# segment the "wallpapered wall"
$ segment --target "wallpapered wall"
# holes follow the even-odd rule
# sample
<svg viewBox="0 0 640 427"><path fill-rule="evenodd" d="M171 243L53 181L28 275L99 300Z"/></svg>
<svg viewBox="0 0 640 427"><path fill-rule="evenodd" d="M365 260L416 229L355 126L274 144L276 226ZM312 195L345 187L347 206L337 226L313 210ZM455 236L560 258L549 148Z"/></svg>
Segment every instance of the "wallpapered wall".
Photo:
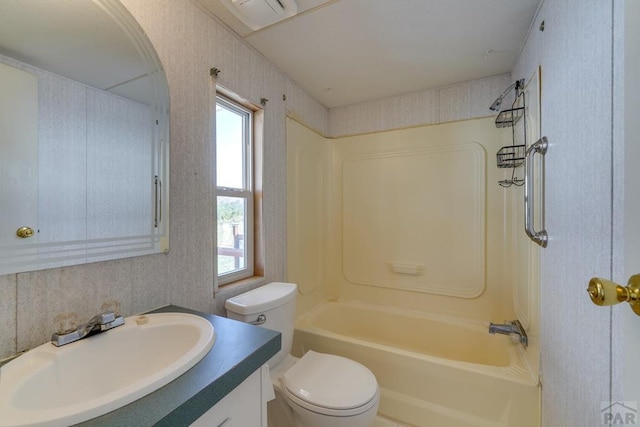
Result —
<svg viewBox="0 0 640 427"><path fill-rule="evenodd" d="M221 301L228 296L269 281L285 279L285 261L286 245L282 237L285 233L285 116L288 109L324 134L328 133L328 110L309 96L240 39L189 1L158 0L153 2L138 0L122 0L124 4L138 21L154 45L167 73L171 99L171 207L170 253L12 275L0 276L0 358L35 346L47 341L53 331L53 319L59 312L74 311L87 318L98 312L104 300L120 300L125 315L141 312L171 303L213 313L224 313ZM209 73L211 66L221 69L218 83L256 104L263 98L269 99L265 110L263 210L264 216L265 278L242 287L227 288L213 299L214 254L212 177L214 173L209 115L212 85Z"/></svg>
<svg viewBox="0 0 640 427"><path fill-rule="evenodd" d="M0 276L0 358L39 345L49 339L56 314L72 310L87 318L96 313L105 300L120 300L124 315L142 312L171 303L218 314L224 314L224 299L269 281L286 279L286 172L285 118L288 114L325 136L341 136L489 116L487 105L511 82L508 74L383 99L329 111L238 37L192 2L165 0L122 0L152 41L167 73L171 100L170 253L12 275ZM261 246L265 257L265 277L242 285L225 287L213 298L214 254L213 196L210 183L214 175L209 116L212 85L209 70L213 67L221 69L217 83L256 104L263 98L269 99L265 109L263 194L264 239Z"/></svg>
<svg viewBox="0 0 640 427"><path fill-rule="evenodd" d="M621 363L610 365L609 348L613 339L613 360L621 353L612 333L623 310L610 310L592 305L585 292L590 276L613 277L621 281L627 279L614 276L622 271L619 255L622 241L616 228L621 222L620 193L612 186L621 170L614 164L618 143L617 117L612 115L617 99L621 99L620 86L615 80L621 60L618 49L622 44L619 38L621 1L544 1L532 26L525 45L513 71L513 77L527 77L541 64L542 109L541 134L548 137L550 145L545 166L546 227L551 239L547 248L541 251L540 294L542 394L542 426L573 426L600 425L602 421L601 405L611 399L611 387L616 400L617 368ZM613 370L614 382L609 381Z"/></svg>

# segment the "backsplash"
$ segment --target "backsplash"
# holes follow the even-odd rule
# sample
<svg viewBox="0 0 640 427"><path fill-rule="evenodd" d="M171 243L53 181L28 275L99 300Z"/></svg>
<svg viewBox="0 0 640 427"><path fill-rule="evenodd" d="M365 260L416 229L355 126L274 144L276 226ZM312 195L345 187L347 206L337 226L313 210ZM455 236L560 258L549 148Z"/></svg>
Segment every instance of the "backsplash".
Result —
<svg viewBox="0 0 640 427"><path fill-rule="evenodd" d="M16 313L17 307L16 305L17 295L16 275L0 276L0 359L11 355L16 352Z"/></svg>

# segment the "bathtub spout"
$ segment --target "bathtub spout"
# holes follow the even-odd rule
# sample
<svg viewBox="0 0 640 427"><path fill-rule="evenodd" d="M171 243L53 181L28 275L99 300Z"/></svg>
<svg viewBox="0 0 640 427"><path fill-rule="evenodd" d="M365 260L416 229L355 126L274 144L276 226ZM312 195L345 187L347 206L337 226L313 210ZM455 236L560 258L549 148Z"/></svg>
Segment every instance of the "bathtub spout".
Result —
<svg viewBox="0 0 640 427"><path fill-rule="evenodd" d="M528 344L528 338L526 333L522 325L518 320L516 320L503 324L498 324L490 323L489 328L489 334L495 334L497 333L511 336L515 338L526 347Z"/></svg>

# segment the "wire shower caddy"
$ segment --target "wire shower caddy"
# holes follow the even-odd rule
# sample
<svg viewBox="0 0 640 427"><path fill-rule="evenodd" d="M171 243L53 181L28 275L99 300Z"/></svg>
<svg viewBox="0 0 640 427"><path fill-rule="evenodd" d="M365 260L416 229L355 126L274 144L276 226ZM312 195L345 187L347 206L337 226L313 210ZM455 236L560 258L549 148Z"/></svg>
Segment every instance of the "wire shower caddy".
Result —
<svg viewBox="0 0 640 427"><path fill-rule="evenodd" d="M495 119L495 126L498 128L505 128L510 127L512 131L512 144L500 148L496 154L496 159L497 167L503 169L512 169L511 178L498 181L498 184L507 188L513 185L520 186L524 185L524 178L518 178L516 175L516 169L525 163L527 143L525 108L525 95L522 89L524 84L524 80L518 80L515 85L516 96L510 109L502 110ZM522 143L516 143L516 126L522 119L523 139Z"/></svg>

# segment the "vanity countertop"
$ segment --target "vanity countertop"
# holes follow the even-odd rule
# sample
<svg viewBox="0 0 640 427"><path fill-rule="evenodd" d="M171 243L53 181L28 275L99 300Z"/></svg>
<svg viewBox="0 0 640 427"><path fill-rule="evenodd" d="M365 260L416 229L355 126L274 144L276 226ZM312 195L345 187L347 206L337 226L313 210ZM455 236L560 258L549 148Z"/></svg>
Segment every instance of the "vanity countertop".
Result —
<svg viewBox="0 0 640 427"><path fill-rule="evenodd" d="M214 346L204 358L187 372L165 386L121 408L80 424L78 426L188 426L235 388L280 350L281 338L280 333L218 316L207 314L171 305L150 312L152 313L169 312L181 312L199 315L209 320L215 328L216 338ZM96 367L96 369L108 369L108 367Z"/></svg>

